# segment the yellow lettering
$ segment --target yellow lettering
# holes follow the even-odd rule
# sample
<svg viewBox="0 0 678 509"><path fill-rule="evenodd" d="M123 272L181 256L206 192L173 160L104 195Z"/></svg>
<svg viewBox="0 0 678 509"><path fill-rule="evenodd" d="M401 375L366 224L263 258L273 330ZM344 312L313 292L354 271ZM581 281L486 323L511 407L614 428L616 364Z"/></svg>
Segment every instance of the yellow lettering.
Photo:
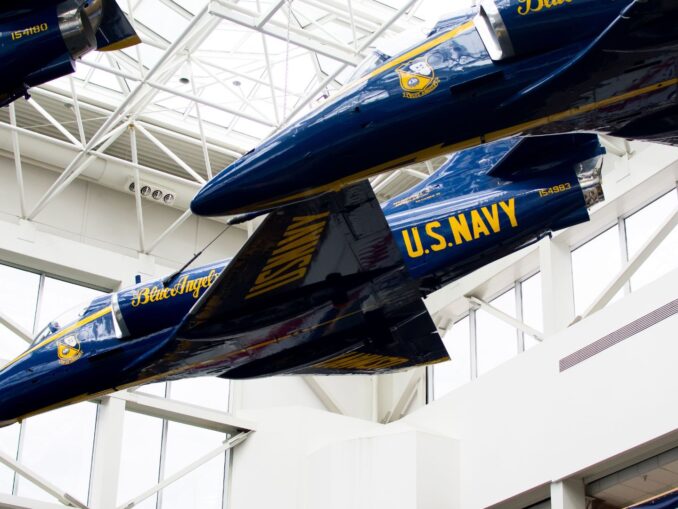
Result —
<svg viewBox="0 0 678 509"><path fill-rule="evenodd" d="M478 239L482 234L489 237L490 233L477 210L471 210L471 219L473 227L473 231L474 239Z"/></svg>
<svg viewBox="0 0 678 509"><path fill-rule="evenodd" d="M271 291L275 289L289 284L306 276L307 268L301 268L294 272L286 274L279 279L268 281L265 285L258 287L253 287L246 297L246 300Z"/></svg>
<svg viewBox="0 0 678 509"><path fill-rule="evenodd" d="M471 241L472 239L471 233L465 216L464 214L459 214L458 216L454 216L449 218L450 225L454 236L455 242L458 245L463 243L463 241Z"/></svg>
<svg viewBox="0 0 678 509"><path fill-rule="evenodd" d="M417 227L412 227L412 235L417 249L413 249L408 230L402 230L402 233L405 245L408 255L412 258L417 258L423 256L424 252L419 233Z"/></svg>
<svg viewBox="0 0 678 509"><path fill-rule="evenodd" d="M136 291L134 297L132 301L132 306L135 307L146 304L149 300L149 288L145 288Z"/></svg>
<svg viewBox="0 0 678 509"><path fill-rule="evenodd" d="M515 211L515 198L511 198L508 202L500 202L499 204L502 209L509 219L511 226L515 228L518 224Z"/></svg>
<svg viewBox="0 0 678 509"><path fill-rule="evenodd" d="M443 236L433 230L436 228L440 228L442 225L437 221L426 224L426 232L429 237L438 241L438 243L431 246L432 250L437 252L443 250L447 247L447 241Z"/></svg>
<svg viewBox="0 0 678 509"><path fill-rule="evenodd" d="M573 0L519 0L519 3L524 4L521 6L519 6L517 11L519 15L526 15L533 12L538 12L544 9L549 9L560 6L566 3L571 3Z"/></svg>
<svg viewBox="0 0 678 509"><path fill-rule="evenodd" d="M487 207L484 207L481 209L487 221L492 229L493 233L499 233L501 228L500 227L500 220L498 210L498 206L496 203L491 205L491 214Z"/></svg>
<svg viewBox="0 0 678 509"><path fill-rule="evenodd" d="M287 262L305 257L309 255L312 255L315 250L316 246L315 238L313 236L310 243L303 244L299 247L287 251L271 258L268 261L262 272L270 271L272 269Z"/></svg>

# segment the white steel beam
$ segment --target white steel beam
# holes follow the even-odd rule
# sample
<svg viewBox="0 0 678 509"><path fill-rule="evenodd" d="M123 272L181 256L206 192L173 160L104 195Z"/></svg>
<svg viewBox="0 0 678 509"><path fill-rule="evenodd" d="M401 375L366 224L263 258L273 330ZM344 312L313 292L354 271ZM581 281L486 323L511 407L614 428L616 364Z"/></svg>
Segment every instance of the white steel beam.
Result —
<svg viewBox="0 0 678 509"><path fill-rule="evenodd" d="M15 168L19 190L19 198L21 215L22 219L26 217L26 208L24 182L20 148L17 129L13 129L12 132L12 146L15 165ZM17 127L15 105L12 101L9 106L10 120L11 125L15 128Z"/></svg>
<svg viewBox="0 0 678 509"><path fill-rule="evenodd" d="M312 376L304 376L303 379L306 384L316 396L323 404L328 411L342 415L347 415L338 403L326 389L322 387L317 379Z"/></svg>
<svg viewBox="0 0 678 509"><path fill-rule="evenodd" d="M254 430L255 426L252 422L237 418L227 413L173 400L147 395L137 392L119 392L110 396L126 401L126 410L171 421L208 429L219 432L233 434L242 431Z"/></svg>
<svg viewBox="0 0 678 509"><path fill-rule="evenodd" d="M25 498L3 493L0 493L0 507L4 509L63 509L64 505L45 502L33 499Z"/></svg>
<svg viewBox="0 0 678 509"><path fill-rule="evenodd" d="M256 26L261 18L261 14L223 0L212 0L209 5L209 13L250 29L260 31L271 36L295 45L350 65L356 65L363 59L363 55L358 55L353 51L342 45L314 34L295 27L290 27L289 32L287 26L274 20L270 20L267 24L260 27Z"/></svg>
<svg viewBox="0 0 678 509"><path fill-rule="evenodd" d="M60 132L74 145L81 148L83 147L81 143L67 130L48 112L32 98L29 98L27 101L29 105L30 105L51 124Z"/></svg>
<svg viewBox="0 0 678 509"><path fill-rule="evenodd" d="M507 323L517 329L522 331L527 334L532 336L540 342L544 340L544 333L533 328L521 321L505 313L481 299L473 296L466 296L466 298L471 304L475 305L499 319Z"/></svg>
<svg viewBox="0 0 678 509"><path fill-rule="evenodd" d="M212 459L221 455L227 450L231 449L245 440L251 432L247 431L238 434L222 443L222 445L204 455L198 459L143 493L131 500L119 506L119 509L131 509L156 493L200 467Z"/></svg>
<svg viewBox="0 0 678 509"><path fill-rule="evenodd" d="M142 126L140 125L135 127L150 141L178 165L188 173L200 184L205 184L206 180L201 176L158 139Z"/></svg>
<svg viewBox="0 0 678 509"><path fill-rule="evenodd" d="M75 83L73 77L69 77L69 82L71 94L73 101L73 108L76 119L81 146L85 147L86 143L86 138L85 134L84 129L78 97L75 87Z"/></svg>
<svg viewBox="0 0 678 509"><path fill-rule="evenodd" d="M656 230L640 249L638 253L623 267L608 285L581 316L582 317L575 320L583 319L600 310L606 306L623 287L673 230L678 223L678 208L676 208Z"/></svg>
<svg viewBox="0 0 678 509"><path fill-rule="evenodd" d="M48 481L0 450L0 462L34 484L47 493L53 496L61 503L70 507L76 507L82 509L88 509L88 507L71 495L55 486Z"/></svg>
<svg viewBox="0 0 678 509"><path fill-rule="evenodd" d="M95 160L96 156L89 154L90 149L86 149L78 154L38 202L29 215L27 219L34 219L37 214L46 206L49 201L57 196ZM122 124L112 131L103 135L108 137L99 149L102 153L123 133L128 124ZM95 147L91 139L87 146ZM85 161L81 163L82 159L87 155Z"/></svg>
<svg viewBox="0 0 678 509"><path fill-rule="evenodd" d="M172 233L184 223L192 214L190 209L187 209L181 216L160 235L151 245L146 252L150 255L154 250L166 237Z"/></svg>
<svg viewBox="0 0 678 509"><path fill-rule="evenodd" d="M129 125L130 139L130 146L132 159L132 163L134 166L134 178L133 176L137 226L138 230L139 250L141 253L145 252L145 234L143 216L143 212L140 181L139 174L139 168L137 144L136 129L134 125Z"/></svg>
<svg viewBox="0 0 678 509"><path fill-rule="evenodd" d="M259 29L263 27L277 12L284 4L286 0L277 0L270 8L267 12L262 15L256 23L256 28Z"/></svg>
<svg viewBox="0 0 678 509"><path fill-rule="evenodd" d="M29 331L25 329L20 325L7 316L0 310L0 323L6 327L12 332L26 342L26 343L31 344L33 340L32 336Z"/></svg>
<svg viewBox="0 0 678 509"><path fill-rule="evenodd" d="M385 424L398 420L406 414L417 392L422 379L426 372L425 369L416 368L412 374L406 386L403 390L400 396L391 410L387 412L382 422Z"/></svg>

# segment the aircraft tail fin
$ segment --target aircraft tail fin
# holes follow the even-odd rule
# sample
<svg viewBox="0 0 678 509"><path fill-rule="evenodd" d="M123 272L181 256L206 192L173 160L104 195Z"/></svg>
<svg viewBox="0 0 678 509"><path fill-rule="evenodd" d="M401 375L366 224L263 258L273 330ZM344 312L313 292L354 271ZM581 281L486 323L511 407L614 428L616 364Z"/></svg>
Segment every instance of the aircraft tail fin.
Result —
<svg viewBox="0 0 678 509"><path fill-rule="evenodd" d="M216 281L196 304L179 328L176 338L188 348L199 348L207 343L223 345L223 355L213 356L210 362L228 378L247 378L277 374L328 374L381 373L448 359L447 352L427 311L417 284L410 276L377 200L368 182L363 182L273 211Z"/></svg>

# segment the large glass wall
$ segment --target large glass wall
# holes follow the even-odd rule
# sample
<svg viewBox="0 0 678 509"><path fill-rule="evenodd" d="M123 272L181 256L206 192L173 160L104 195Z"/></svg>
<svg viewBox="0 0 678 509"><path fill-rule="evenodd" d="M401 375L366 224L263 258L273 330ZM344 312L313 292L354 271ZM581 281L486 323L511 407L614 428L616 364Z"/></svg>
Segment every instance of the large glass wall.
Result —
<svg viewBox="0 0 678 509"><path fill-rule="evenodd" d="M537 340L482 309L472 309L469 314L458 321L449 329L443 340L452 360L433 367L430 373L430 379L432 388L431 397L436 399L477 377L490 371L516 355L538 344ZM541 283L539 273L519 282L489 302L492 306L508 315L525 322L536 330L542 330L541 291Z"/></svg>
<svg viewBox="0 0 678 509"><path fill-rule="evenodd" d="M675 188L638 210L620 217L604 231L572 250L572 270L575 312L582 315L625 264L632 259L678 206L678 193ZM452 360L433 367L429 372L430 396L435 399L497 367L516 355L537 345L537 340L480 308L471 310L451 327L443 339ZM541 274L537 273L507 289L489 302L493 307L539 331L543 330ZM622 291L616 295L614 300L639 289L678 267L678 228L674 230L645 262Z"/></svg>
<svg viewBox="0 0 678 509"><path fill-rule="evenodd" d="M0 450L54 485L83 502L88 501L97 421L97 403L85 402L28 418L23 423L0 429ZM132 412L124 411L117 504L121 504L139 495L221 445L226 438L224 434ZM0 312L33 335L54 317L80 303L99 295L101 291L61 280L53 277L0 264ZM136 506L145 509L191 508L222 509L227 483L227 453L221 453L192 472ZM229 382L215 378L200 378L167 383L158 383L136 389L142 394L165 398L222 411L229 409ZM0 463L0 492L55 503L56 499ZM0 366L26 349L28 344L5 327L0 326Z"/></svg>

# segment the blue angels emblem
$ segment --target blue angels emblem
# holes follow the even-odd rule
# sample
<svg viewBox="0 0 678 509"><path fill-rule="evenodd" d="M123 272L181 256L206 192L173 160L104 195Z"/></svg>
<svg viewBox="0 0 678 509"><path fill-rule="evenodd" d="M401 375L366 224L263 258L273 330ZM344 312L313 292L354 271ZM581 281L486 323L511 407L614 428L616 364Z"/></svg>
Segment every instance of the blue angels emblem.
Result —
<svg viewBox="0 0 678 509"><path fill-rule="evenodd" d="M57 353L60 364L66 365L76 362L82 355L82 350L79 342L75 335L71 335L57 341Z"/></svg>
<svg viewBox="0 0 678 509"><path fill-rule="evenodd" d="M434 91L440 83L440 79L435 76L435 72L432 66L424 59L418 59L406 63L398 67L396 71L400 78L400 84L405 98L412 99L420 98Z"/></svg>

